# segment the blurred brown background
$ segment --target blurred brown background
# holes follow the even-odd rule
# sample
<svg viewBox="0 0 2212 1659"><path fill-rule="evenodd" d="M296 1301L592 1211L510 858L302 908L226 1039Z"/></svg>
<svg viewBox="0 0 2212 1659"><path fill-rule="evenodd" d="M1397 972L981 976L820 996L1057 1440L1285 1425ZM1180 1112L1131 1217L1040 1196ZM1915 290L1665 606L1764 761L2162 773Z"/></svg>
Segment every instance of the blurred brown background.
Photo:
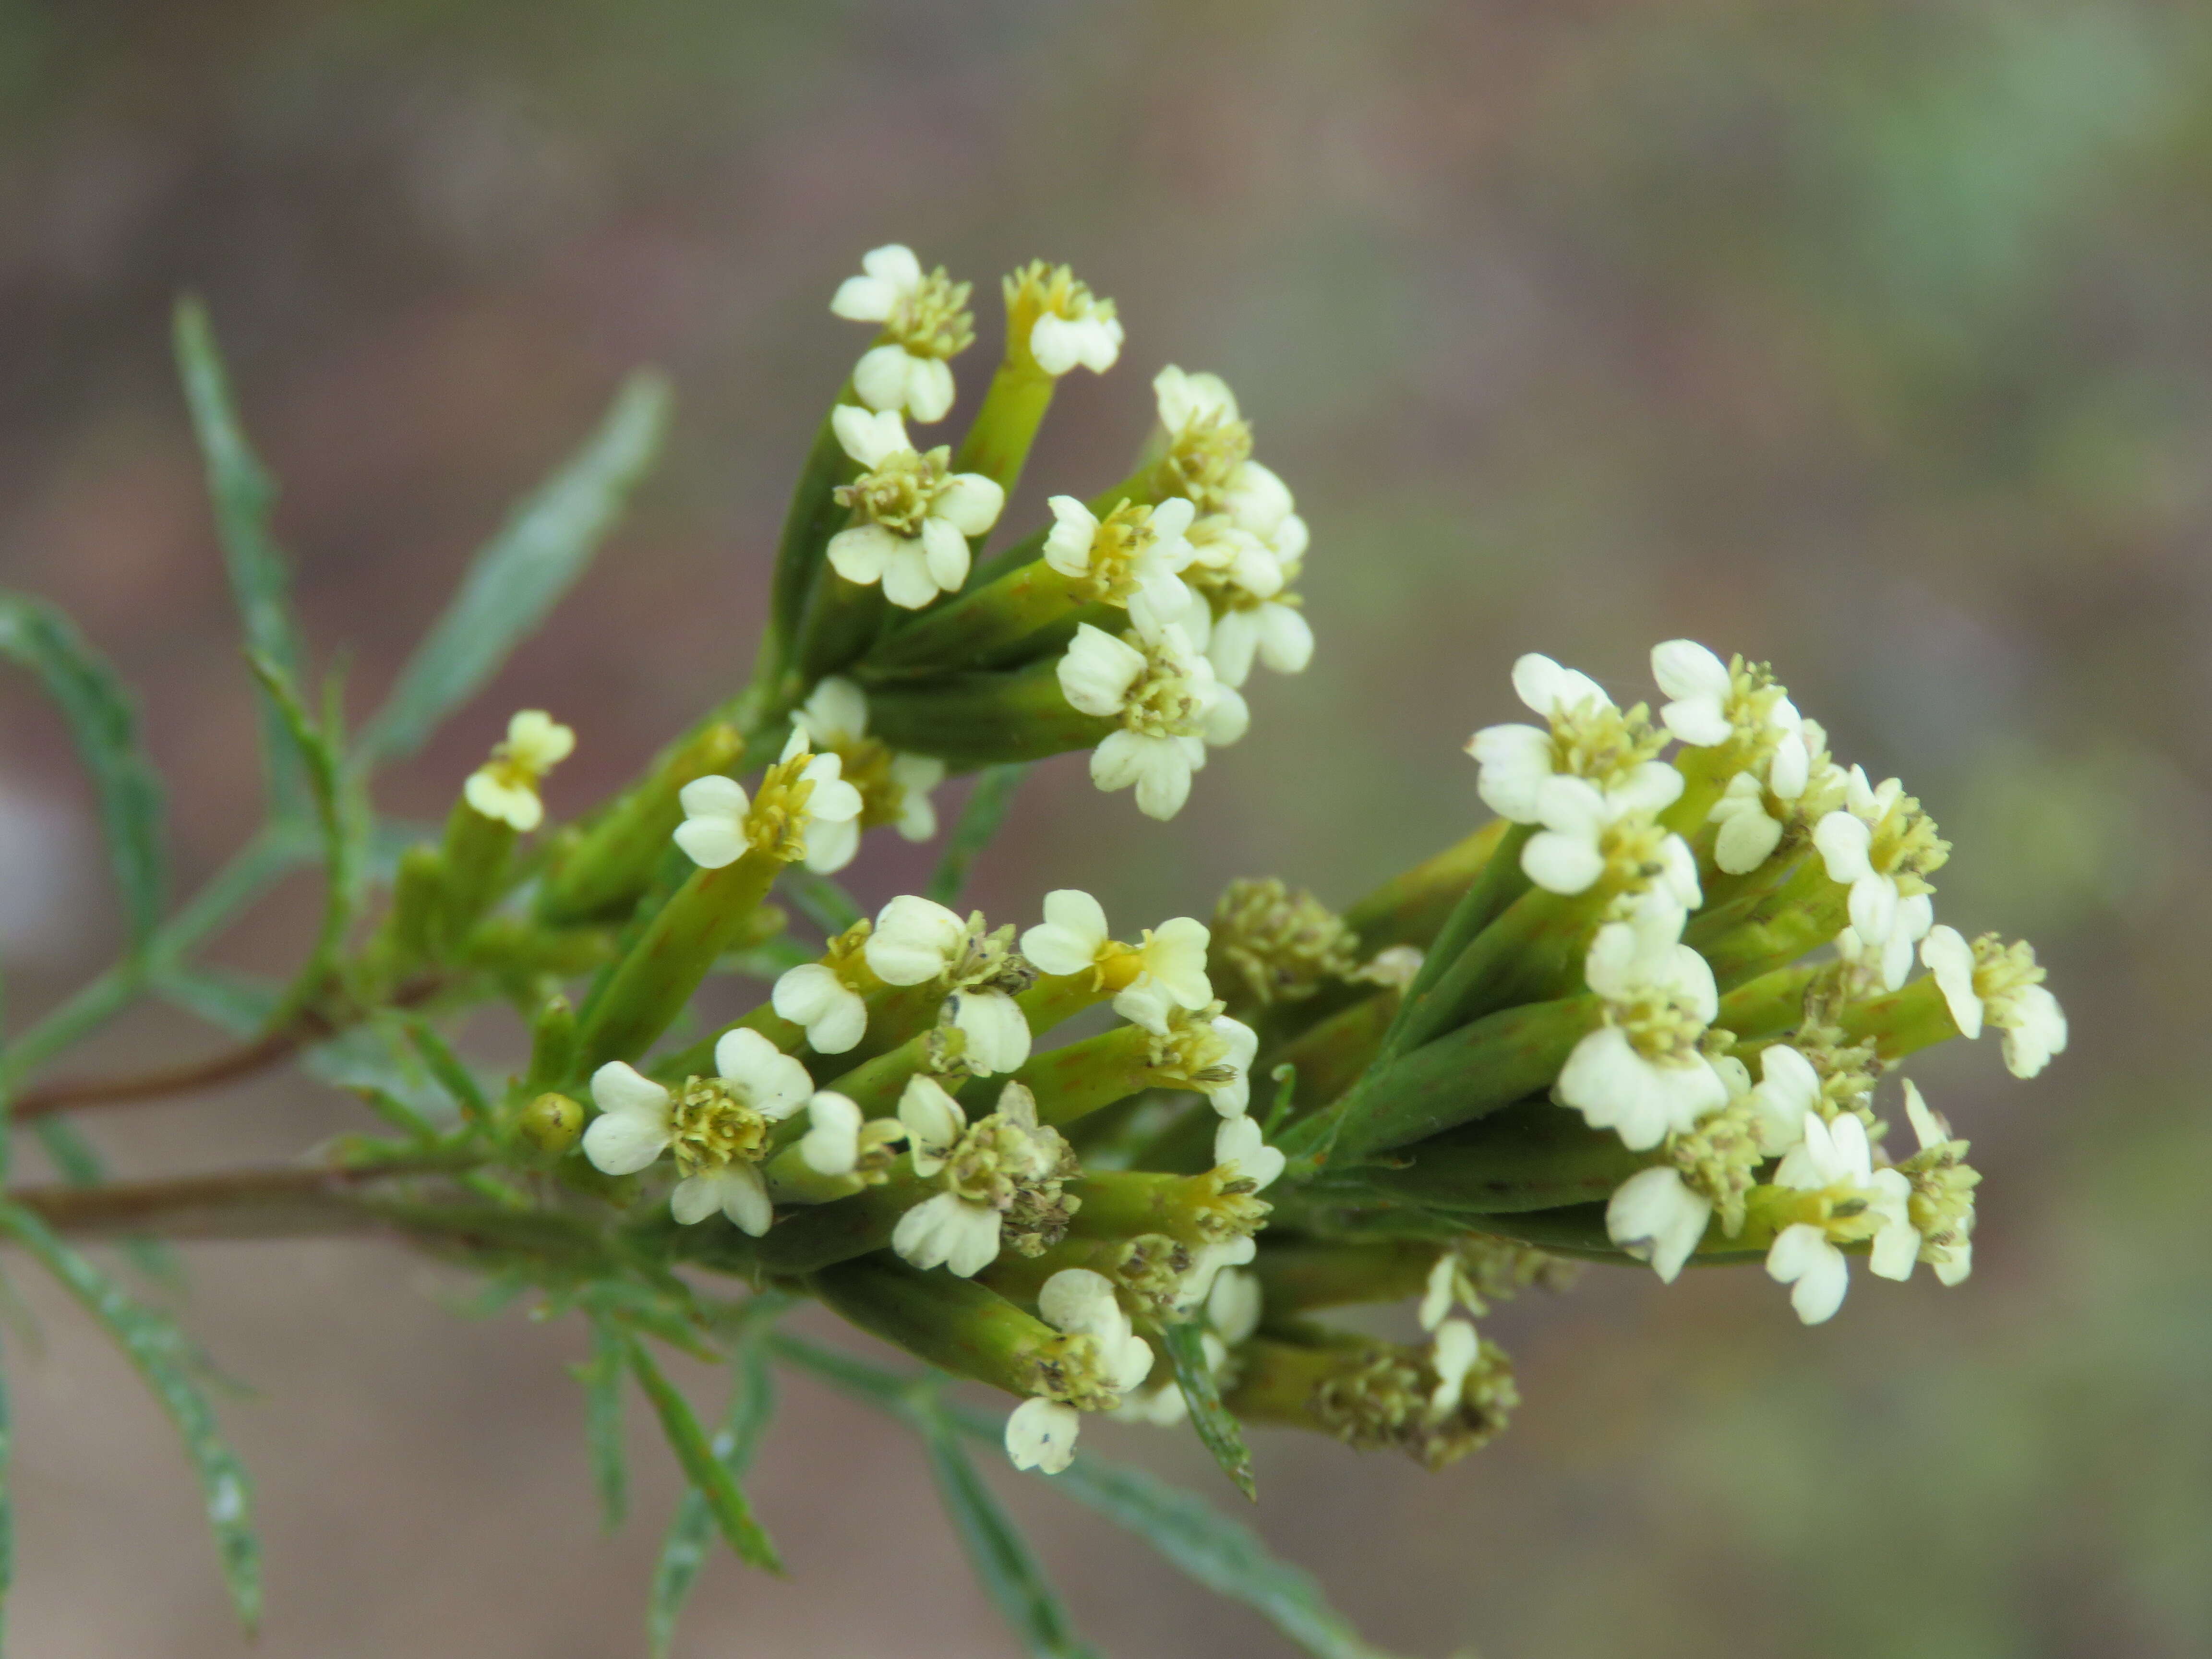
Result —
<svg viewBox="0 0 2212 1659"><path fill-rule="evenodd" d="M1068 383L1021 507L1120 477L1162 362L1224 373L1313 523L1311 672L1255 681L1255 726L1168 827L1091 793L1073 757L1033 779L977 896L1008 920L1074 881L1125 918L1205 909L1224 877L1276 872L1343 901L1475 820L1467 732L1511 713L1507 665L1540 647L1643 696L1649 644L1679 633L1772 660L1845 757L1905 776L1958 845L1940 897L1948 920L2033 936L2074 1018L2074 1049L2033 1086L2004 1077L1992 1043L1954 1045L1916 1073L1986 1170L1977 1276L1959 1291L1861 1284L1832 1325L1808 1333L1758 1274L1593 1274L1575 1295L1502 1313L1528 1403L1505 1441L1444 1474L1262 1435L1259 1525L1386 1646L1425 1655L2183 1656L2212 1650L2212 1265L2205 1042L2212 422L2212 29L2203 8L2113 0L1831 3L744 4L727 0L0 1L0 580L62 600L141 685L187 885L251 831L258 807L251 708L165 337L176 292L207 297L283 501L305 621L365 714L502 507L582 434L629 366L664 365L681 400L672 448L595 572L483 701L381 792L387 810L433 816L514 706L543 704L580 731L556 805L583 805L744 672L788 476L863 335L824 307L864 248L901 239L979 284L1032 254L1067 260L1123 307L1123 368ZM638 1414L639 1516L614 1541L596 1537L568 1327L454 1318L460 1281L380 1247L208 1248L191 1255L188 1324L251 1393L224 1408L259 1484L273 1581L264 1656L551 1658L632 1653L673 1473ZM21 1427L15 1650L25 1656L240 1654L182 1461L125 1363L27 1274L5 1333ZM1012 1653L959 1563L911 1448L878 1421L794 1382L755 1492L795 1571L785 1583L712 1567L678 1648L697 1656ZM0 921L18 1021L100 966L112 926L84 795L57 721L13 680L0 694ZM1028 1481L1006 1480L1094 1640L1114 1655L1279 1654L1275 1635ZM361 1117L303 1081L87 1121L125 1173L287 1157ZM302 939L304 885L264 906L218 954L273 970ZM128 1020L77 1063L128 1063L213 1046L178 1016ZM1184 1439L1107 1427L1085 1442L1229 1494ZM921 866L872 844L854 884L879 900ZM991 296L963 393L972 409L998 321Z"/></svg>

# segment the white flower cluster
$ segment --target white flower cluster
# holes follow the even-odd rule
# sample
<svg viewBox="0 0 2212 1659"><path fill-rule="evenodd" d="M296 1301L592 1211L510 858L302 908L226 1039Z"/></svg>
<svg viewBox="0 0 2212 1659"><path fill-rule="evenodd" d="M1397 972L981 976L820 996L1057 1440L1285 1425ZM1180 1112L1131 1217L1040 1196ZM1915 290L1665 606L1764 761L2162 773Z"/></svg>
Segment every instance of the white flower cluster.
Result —
<svg viewBox="0 0 2212 1659"><path fill-rule="evenodd" d="M1624 710L1590 678L1533 653L1515 665L1515 690L1545 724L1486 727L1468 746L1480 765L1478 793L1502 817L1539 828L1523 844L1522 868L1536 886L1559 895L1591 894L1607 907L1586 954L1583 978L1599 1004L1599 1024L1575 1045L1554 1087L1555 1098L1638 1152L1660 1151L1662 1160L1624 1182L1607 1206L1609 1236L1671 1282L1718 1218L1724 1239L1759 1219L1772 1234L1767 1267L1808 1324L1833 1316L1847 1285L1846 1249L1868 1249L1873 1273L1900 1280L1923 1261L1948 1285L1970 1269L1973 1174L1910 1081L1905 1103L1920 1151L1898 1164L1884 1158L1867 1099L1875 1075L1781 1042L1764 1047L1760 1083L1723 1049L1731 1036L1710 1030L1721 1006L1712 968L1681 937L1709 880L1739 880L1809 855L1844 894L1849 925L1835 940L1849 987L1868 996L1899 990L1919 953L1963 1036L1998 1026L2010 1070L2032 1077L2067 1042L2064 1018L2029 949L1936 926L1929 875L1949 849L1898 780L1877 785L1828 758L1826 737L1765 670L1678 639L1654 649L1653 673L1668 698L1653 724L1642 703ZM1671 828L1668 817L1694 778L1707 785L1692 823ZM1661 757L1670 737L1684 747L1672 762Z"/></svg>

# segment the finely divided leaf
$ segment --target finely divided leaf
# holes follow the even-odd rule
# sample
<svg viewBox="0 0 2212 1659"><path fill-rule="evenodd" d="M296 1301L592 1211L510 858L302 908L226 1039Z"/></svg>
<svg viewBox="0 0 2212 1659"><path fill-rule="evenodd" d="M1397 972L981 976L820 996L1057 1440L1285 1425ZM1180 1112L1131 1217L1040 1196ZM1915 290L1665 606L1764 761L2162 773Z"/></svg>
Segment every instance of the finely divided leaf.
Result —
<svg viewBox="0 0 2212 1659"><path fill-rule="evenodd" d="M270 528L277 487L255 453L239 419L217 343L205 309L197 300L186 298L176 307L173 333L179 369L202 455L218 535L249 652L268 659L294 682L304 672L304 653L289 605L289 569ZM291 817L299 805L298 759L289 743L282 714L264 696L262 714L264 759L276 815Z"/></svg>
<svg viewBox="0 0 2212 1659"><path fill-rule="evenodd" d="M408 756L422 747L442 720L487 683L583 572L658 450L669 402L666 384L657 375L641 374L628 381L600 428L574 458L517 508L505 527L477 554L457 593L407 663L386 703L363 732L359 752L361 764Z"/></svg>
<svg viewBox="0 0 2212 1659"><path fill-rule="evenodd" d="M1170 1565L1212 1590L1249 1605L1317 1659L1389 1659L1389 1656L1364 1643L1351 1626L1324 1601L1318 1588L1306 1573L1272 1557L1256 1534L1190 1493L1141 1472L1109 1463L1085 1449L1066 1471L1036 1477L1053 1489L1133 1532L1160 1550ZM779 1333L771 1341L774 1353L880 1411L909 1419L917 1377L895 1372L838 1351ZM995 1447L1004 1444L1004 1416L955 1405L941 1407L945 1418L963 1434Z"/></svg>
<svg viewBox="0 0 2212 1659"><path fill-rule="evenodd" d="M1257 1534L1189 1493L1139 1470L1103 1462L1085 1450L1064 1472L1048 1478L1052 1488L1143 1538L1181 1571L1218 1594L1242 1601L1268 1619L1284 1635L1318 1659L1389 1659L1364 1641L1354 1628L1327 1602L1310 1575L1271 1556ZM994 1440L1002 1437L1002 1427L981 1413L963 1413L963 1431Z"/></svg>
<svg viewBox="0 0 2212 1659"><path fill-rule="evenodd" d="M647 1613L648 1646L653 1659L667 1659L678 1619L703 1564L717 1528L714 1512L708 1499L696 1488L687 1487L665 1541L653 1581ZM762 1332L750 1328L740 1340L733 1358L733 1392L723 1424L710 1443L709 1450L735 1480L741 1480L750 1464L775 1410L774 1384Z"/></svg>
<svg viewBox="0 0 2212 1659"><path fill-rule="evenodd" d="M943 1502L984 1589L1029 1653L1039 1659L1079 1659L1093 1652L1077 1638L1059 1599L1013 1522L995 1499L959 1444L950 1420L933 1404L912 1411L924 1438L926 1454Z"/></svg>
<svg viewBox="0 0 2212 1659"><path fill-rule="evenodd" d="M659 1417L665 1437L692 1485L710 1507L715 1522L733 1551L750 1565L780 1574L784 1571L769 1539L756 1520L732 1469L712 1452L708 1440L683 1395L660 1371L635 1338L624 1336L629 1364Z"/></svg>
<svg viewBox="0 0 2212 1659"><path fill-rule="evenodd" d="M1224 1473L1245 1496L1256 1503L1256 1490L1249 1455L1235 1418L1222 1403L1216 1382L1203 1351L1201 1322L1191 1321L1164 1326L1162 1335L1178 1382L1188 1403L1191 1422L1200 1440Z"/></svg>
<svg viewBox="0 0 2212 1659"><path fill-rule="evenodd" d="M251 1522L251 1486L241 1464L220 1437L212 1412L189 1373L190 1350L172 1322L130 1298L92 1262L64 1243L38 1217L14 1205L0 1203L0 1229L32 1253L107 1329L136 1365L173 1421L198 1474L228 1589L240 1620L249 1632L258 1626L262 1607L261 1547Z"/></svg>
<svg viewBox="0 0 2212 1659"><path fill-rule="evenodd" d="M143 961L160 921L164 902L165 877L161 848L161 796L158 777L141 747L134 705L118 678L57 608L25 596L0 593L0 653L33 672L61 709L92 777L117 878L132 958Z"/></svg>

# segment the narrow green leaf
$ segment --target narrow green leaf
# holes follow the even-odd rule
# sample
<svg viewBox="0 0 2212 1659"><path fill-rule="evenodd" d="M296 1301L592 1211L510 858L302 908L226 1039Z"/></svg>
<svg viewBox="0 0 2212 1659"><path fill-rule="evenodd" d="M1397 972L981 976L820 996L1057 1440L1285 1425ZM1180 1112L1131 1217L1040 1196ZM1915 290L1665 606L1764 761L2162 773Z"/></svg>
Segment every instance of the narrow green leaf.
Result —
<svg viewBox="0 0 2212 1659"><path fill-rule="evenodd" d="M228 1586L241 1622L250 1632L258 1626L263 1602L260 1545L252 1523L251 1484L234 1452L221 1438L212 1412L187 1370L190 1349L172 1322L131 1299L91 1262L53 1234L39 1218L15 1205L0 1203L0 1228L30 1251L78 1301L102 1323L131 1360L171 1417L198 1477Z"/></svg>
<svg viewBox="0 0 2212 1659"><path fill-rule="evenodd" d="M388 701L363 732L357 758L362 767L416 752L449 714L489 681L518 644L532 633L584 570L658 451L670 400L666 383L657 375L641 373L629 380L601 426L573 458L518 507L502 529L476 555L459 590L403 670Z"/></svg>
<svg viewBox="0 0 2212 1659"><path fill-rule="evenodd" d="M847 890L831 878L808 870L801 863L787 866L778 878L777 889L808 921L831 939L861 920L862 911Z"/></svg>
<svg viewBox="0 0 2212 1659"><path fill-rule="evenodd" d="M594 1483L599 1498L605 1528L611 1533L621 1528L628 1510L628 1480L623 1436L623 1387L627 1369L624 1334L611 1319L594 1316L590 1322L593 1355L588 1364L576 1369L574 1373L586 1389L586 1439Z"/></svg>
<svg viewBox="0 0 2212 1659"><path fill-rule="evenodd" d="M1327 1602L1316 1582L1304 1571L1273 1558L1251 1528L1217 1511L1195 1495L1140 1471L1105 1462L1085 1450L1060 1474L1042 1478L1055 1491L1139 1536L1181 1571L1216 1593L1245 1603L1270 1620L1286 1638L1318 1659L1388 1659L1388 1656L1364 1641L1354 1628ZM1003 1437L1000 1422L976 1413L961 1414L963 1431L992 1441Z"/></svg>
<svg viewBox="0 0 2212 1659"><path fill-rule="evenodd" d="M988 766L981 772L950 839L945 854L925 890L925 896L947 906L956 905L964 887L969 866L998 832L1012 805L1013 796L1029 768L1024 763Z"/></svg>
<svg viewBox="0 0 2212 1659"><path fill-rule="evenodd" d="M939 1495L985 1590L1028 1652L1040 1659L1075 1659L1092 1652L1076 1635L1057 1595L1013 1522L996 1500L959 1444L950 1420L931 1402L913 1410Z"/></svg>
<svg viewBox="0 0 2212 1659"><path fill-rule="evenodd" d="M701 1571L716 1531L716 1517L711 1504L696 1487L687 1487L665 1541L653 1581L646 1622L652 1659L667 1659L679 1616ZM750 1327L740 1337L733 1356L733 1390L725 1419L709 1445L710 1453L738 1481L749 1469L775 1408L774 1382L761 1330Z"/></svg>
<svg viewBox="0 0 2212 1659"><path fill-rule="evenodd" d="M638 1340L626 1335L623 1339L630 1367L659 1416L664 1434L694 1488L705 1498L726 1542L745 1564L779 1575L784 1571L772 1543L755 1518L731 1468L714 1455L706 1435L681 1392L662 1374Z"/></svg>
<svg viewBox="0 0 2212 1659"><path fill-rule="evenodd" d="M240 420L214 331L204 305L189 296L177 304L173 335L179 369L203 459L215 521L248 651L269 659L295 683L304 672L304 652L289 604L290 573L270 526L277 487L253 450ZM292 817L300 805L299 758L288 739L283 714L264 694L262 709L264 750L273 810L278 817Z"/></svg>
<svg viewBox="0 0 2212 1659"><path fill-rule="evenodd" d="M1326 1603L1316 1583L1304 1571L1273 1558L1257 1535L1241 1522L1218 1513L1197 1496L1143 1473L1105 1462L1086 1449L1063 1472L1035 1477L1054 1490L1124 1527L1158 1549L1171 1565L1220 1595L1243 1601L1271 1620L1286 1637L1321 1659L1390 1659L1364 1642L1346 1620ZM814 1375L851 1396L894 1416L908 1417L919 1374L904 1374L780 1333L771 1340L775 1356ZM1004 1444L1004 1415L947 1404L943 1414L963 1435L994 1446Z"/></svg>
<svg viewBox="0 0 2212 1659"><path fill-rule="evenodd" d="M278 664L259 653L249 653L248 660L280 714L303 771L321 834L325 895L323 923L316 946L271 1019L281 1020L321 991L342 954L357 896L367 825L353 808L343 766L343 734L339 732L334 690L319 721L307 711L295 684Z"/></svg>
<svg viewBox="0 0 2212 1659"><path fill-rule="evenodd" d="M165 873L161 844L162 809L160 781L140 743L135 705L118 677L58 608L26 596L0 592L0 653L37 675L48 696L59 706L93 780L120 894L131 961L142 963L150 946L164 907Z"/></svg>
<svg viewBox="0 0 2212 1659"><path fill-rule="evenodd" d="M844 1352L780 1332L769 1340L774 1357L807 1370L865 1403L895 1414L903 1413L921 1373L898 1374Z"/></svg>
<svg viewBox="0 0 2212 1659"><path fill-rule="evenodd" d="M1189 1406L1191 1422L1200 1439L1232 1482L1249 1500L1258 1501L1249 1453L1235 1418L1222 1403L1216 1381L1202 1348L1202 1322L1188 1321L1164 1326L1161 1334L1177 1381Z"/></svg>
<svg viewBox="0 0 2212 1659"><path fill-rule="evenodd" d="M86 1136L65 1116L52 1115L34 1120L32 1129L64 1182L72 1187L96 1186L106 1178L106 1163ZM158 1285L173 1287L181 1284L183 1275L176 1254L161 1240L146 1237L131 1237L121 1241L123 1252L141 1273Z"/></svg>

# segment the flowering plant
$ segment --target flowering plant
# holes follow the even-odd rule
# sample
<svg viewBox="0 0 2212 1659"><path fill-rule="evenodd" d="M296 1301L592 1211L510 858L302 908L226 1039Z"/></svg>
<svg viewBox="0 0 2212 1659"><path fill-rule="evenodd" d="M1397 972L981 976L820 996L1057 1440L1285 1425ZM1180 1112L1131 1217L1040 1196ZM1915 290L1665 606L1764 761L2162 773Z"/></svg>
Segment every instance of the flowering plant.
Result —
<svg viewBox="0 0 2212 1659"><path fill-rule="evenodd" d="M158 788L116 675L49 605L0 599L0 645L61 703L97 783L131 931L122 961L11 1043L0 1064L0 1109L39 1134L69 1181L7 1191L0 1232L51 1270L129 1350L182 1429L242 1614L260 1606L249 1485L216 1430L182 1337L70 1243L375 1230L480 1272L493 1296L588 1322L588 1437L611 1514L621 1508L620 1409L634 1380L690 1481L652 1591L659 1649L716 1534L757 1568L777 1560L741 1482L770 1418L773 1365L805 1369L914 1427L986 1584L1035 1652L1074 1651L1065 1614L962 1443L985 1436L1322 1655L1373 1651L1243 1527L1079 1444L1086 1414L1192 1431L1249 1496L1248 1425L1300 1427L1442 1468L1500 1432L1518 1400L1510 1362L1476 1322L1521 1289L1564 1289L1581 1263L1761 1263L1808 1324L1837 1315L1851 1275L1968 1277L1977 1176L1944 1120L1900 1079L1910 1150L1881 1115L1891 1074L1923 1048L1995 1029L2008 1069L2031 1078L2066 1046L2066 1023L2029 948L1936 924L1931 881L1951 850L1917 799L1838 761L1768 667L1675 639L1652 651L1657 714L1538 653L1510 675L1534 720L1475 732L1470 786L1494 818L1340 912L1277 878L1234 881L1205 913L1121 930L1071 874L1026 927L962 911L959 895L1032 762L1085 749L1096 787L1165 820L1266 701L1255 672L1299 672L1315 647L1296 590L1309 532L1226 386L1212 374L1159 371L1157 424L1119 483L1050 500L1050 521L994 549L994 537L1061 376L1113 368L1125 341L1115 308L1063 269L1033 263L1006 278L1002 359L956 448L915 437L958 403L951 363L975 338L968 289L896 246L870 252L830 307L878 330L820 426L784 523L755 672L591 812L549 820L541 787L577 740L553 711L522 710L430 831L379 817L370 783L476 692L580 571L652 456L665 398L649 377L483 553L378 714L349 735L336 688L311 699L269 503L201 313L179 313L179 354L263 704L270 823L207 890L173 914L162 899ZM380 1120L288 1166L160 1182L111 1182L70 1124L78 1110L205 1088L293 1059ZM120 1078L45 1079L50 1062L137 996L150 992L232 1031L238 1045L202 1062ZM195 950L240 905L300 863L322 872L323 927L289 983L259 983L197 964ZM933 841L941 784L975 777L927 887L863 915L835 879L876 830ZM497 1076L448 1042L458 1017L496 1002L528 1026L527 1062ZM727 1360L734 1395L716 1435L660 1370L659 1347ZM891 1370L779 1328L809 1300L922 1363ZM1334 1309L1411 1304L1418 1340L1384 1341L1326 1317ZM703 1026L692 1009L703 983L734 977L764 988L741 1018ZM984 1383L1015 1402L1001 1419L945 1395L947 1378Z"/></svg>

